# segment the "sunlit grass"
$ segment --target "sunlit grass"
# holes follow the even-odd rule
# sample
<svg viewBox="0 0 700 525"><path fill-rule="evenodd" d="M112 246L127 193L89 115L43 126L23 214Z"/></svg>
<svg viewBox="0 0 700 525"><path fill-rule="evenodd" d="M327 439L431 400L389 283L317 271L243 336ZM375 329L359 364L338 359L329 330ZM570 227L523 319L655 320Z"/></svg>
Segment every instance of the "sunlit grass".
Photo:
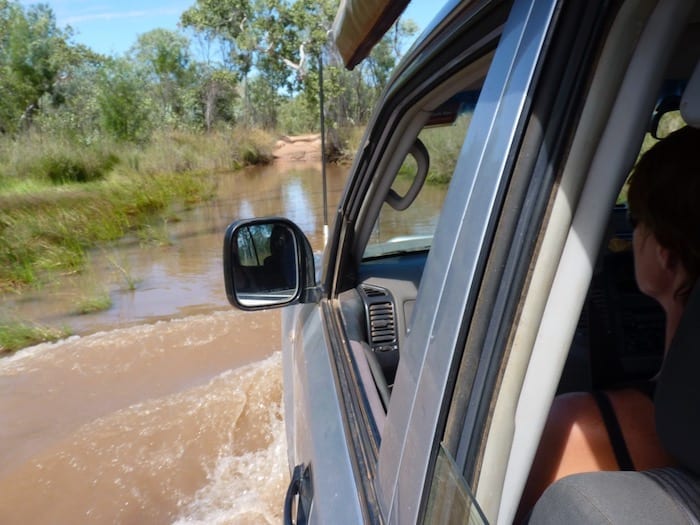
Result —
<svg viewBox="0 0 700 525"><path fill-rule="evenodd" d="M104 290L100 290L91 295L82 297L77 301L75 309L75 314L84 315L109 310L113 304L112 300L108 291Z"/></svg>
<svg viewBox="0 0 700 525"><path fill-rule="evenodd" d="M47 273L82 271L85 266L89 249L101 243L116 240L132 232L148 244L169 243L163 221L173 203L180 203L188 207L212 197L216 191L211 173L271 160L273 138L262 131L234 131L205 135L182 133L161 133L146 145L118 143L106 140L97 144L76 144L43 135L31 134L16 140L7 138L0 140L0 292L19 289L31 284L41 284Z"/></svg>
<svg viewBox="0 0 700 525"><path fill-rule="evenodd" d="M56 340L67 337L71 333L67 328L60 329L22 322L7 320L0 320L0 355L11 353L22 348L43 342Z"/></svg>

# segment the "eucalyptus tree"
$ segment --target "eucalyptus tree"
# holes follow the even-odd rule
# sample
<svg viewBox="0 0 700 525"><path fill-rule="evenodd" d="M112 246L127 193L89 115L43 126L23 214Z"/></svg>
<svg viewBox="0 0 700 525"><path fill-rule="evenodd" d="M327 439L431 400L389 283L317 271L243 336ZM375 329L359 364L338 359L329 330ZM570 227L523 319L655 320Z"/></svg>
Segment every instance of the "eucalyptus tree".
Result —
<svg viewBox="0 0 700 525"><path fill-rule="evenodd" d="M69 41L71 37L71 28L63 30L57 27L54 13L46 4L33 5L25 9L17 2L6 0L0 0L0 132L15 132L30 125L31 121L39 106L39 100L46 95L53 96L66 68L74 57Z"/></svg>
<svg viewBox="0 0 700 525"><path fill-rule="evenodd" d="M202 66L197 76L198 84L195 91L191 92L195 95L190 105L195 114L191 121L200 123L206 131L211 131L218 123L235 124L238 117L239 103L238 83L234 74L226 69L216 69L206 66Z"/></svg>
<svg viewBox="0 0 700 525"><path fill-rule="evenodd" d="M134 66L133 62L126 58L112 58L107 61L97 76L97 102L99 109L101 130L119 140L132 141L142 141L148 139L156 121L153 117L154 110L152 104L143 95L148 89L148 79L144 76L142 71Z"/></svg>
<svg viewBox="0 0 700 525"><path fill-rule="evenodd" d="M329 38L329 34L340 0L196 0L195 4L181 15L181 24L205 36L207 42L218 40L226 52L221 63L233 72L243 84L244 121L255 125L276 126L283 103L285 128L297 128L289 124L295 113L305 122L319 122L319 68L321 60L325 71L323 87L326 94L326 112L330 122L329 130L331 146L339 146L334 130L339 127L367 122L369 112L405 47L405 41L416 32L416 25L409 21L401 21L387 34L364 63L353 71L345 70Z"/></svg>
<svg viewBox="0 0 700 525"><path fill-rule="evenodd" d="M129 51L128 56L141 72L150 88L143 94L152 96L154 108L157 108L159 121L172 127L176 126L181 122L187 110L185 106L186 92L194 86L196 81L196 71L189 52L190 43L187 37L177 32L159 28L139 35L136 42Z"/></svg>
<svg viewBox="0 0 700 525"><path fill-rule="evenodd" d="M243 83L245 113L247 117L264 116L265 125L276 119L270 112L279 102L281 92L290 94L309 88L308 73L316 67L318 58L327 42L327 33L330 28L337 6L337 0L298 0L294 2L279 0L197 0L194 6L183 13L181 20L183 25L225 42L228 54L223 61L238 77ZM248 84L254 76L256 91L265 85L266 89L252 97Z"/></svg>

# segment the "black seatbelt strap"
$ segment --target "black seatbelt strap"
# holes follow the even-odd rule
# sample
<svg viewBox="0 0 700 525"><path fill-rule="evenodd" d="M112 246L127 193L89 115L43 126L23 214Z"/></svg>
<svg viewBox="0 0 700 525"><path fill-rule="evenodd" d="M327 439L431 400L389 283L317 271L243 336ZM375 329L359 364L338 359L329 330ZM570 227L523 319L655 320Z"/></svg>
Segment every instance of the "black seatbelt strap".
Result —
<svg viewBox="0 0 700 525"><path fill-rule="evenodd" d="M592 394L597 404L607 431L612 448L620 470L623 471L631 471L635 470L634 466L616 415L609 398L603 391L594 391Z"/></svg>

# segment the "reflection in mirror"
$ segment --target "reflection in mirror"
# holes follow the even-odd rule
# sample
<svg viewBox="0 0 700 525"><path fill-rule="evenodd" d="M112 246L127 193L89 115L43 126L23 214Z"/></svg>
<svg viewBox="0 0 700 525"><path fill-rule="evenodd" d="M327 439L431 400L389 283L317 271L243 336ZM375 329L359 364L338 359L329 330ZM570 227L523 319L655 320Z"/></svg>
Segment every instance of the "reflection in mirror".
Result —
<svg viewBox="0 0 700 525"><path fill-rule="evenodd" d="M231 247L231 258L234 271L233 278L236 297L242 306L252 307L285 303L294 300L299 288L298 275L298 246L292 231L288 226L280 223L262 223L243 226L236 231Z"/></svg>

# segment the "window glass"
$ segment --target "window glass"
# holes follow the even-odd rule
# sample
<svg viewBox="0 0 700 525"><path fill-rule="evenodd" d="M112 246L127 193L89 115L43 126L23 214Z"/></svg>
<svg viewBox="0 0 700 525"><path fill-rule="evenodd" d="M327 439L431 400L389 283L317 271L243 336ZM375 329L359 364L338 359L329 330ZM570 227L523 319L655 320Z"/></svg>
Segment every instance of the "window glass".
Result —
<svg viewBox="0 0 700 525"><path fill-rule="evenodd" d="M400 210L393 207L388 203L384 203L364 253L365 259L405 252L421 251L429 249L446 194L463 141L470 123L472 110L479 91L469 91L456 96L459 106L449 124L433 125L434 119L422 130L418 137L428 152L429 166L426 178L417 196L406 209ZM416 162L410 154L404 162L391 188L399 195L405 195L415 182L419 170Z"/></svg>
<svg viewBox="0 0 700 525"><path fill-rule="evenodd" d="M652 125L657 125L653 133L646 132L643 143L637 158L640 157L655 144L675 131L687 125L683 119L679 110L675 110L660 114ZM627 198L628 180L624 185L617 199L617 204L627 205Z"/></svg>
<svg viewBox="0 0 700 525"><path fill-rule="evenodd" d="M424 523L461 524L475 525L486 524L487 522L479 506L464 480L453 459L441 444L437 460Z"/></svg>

